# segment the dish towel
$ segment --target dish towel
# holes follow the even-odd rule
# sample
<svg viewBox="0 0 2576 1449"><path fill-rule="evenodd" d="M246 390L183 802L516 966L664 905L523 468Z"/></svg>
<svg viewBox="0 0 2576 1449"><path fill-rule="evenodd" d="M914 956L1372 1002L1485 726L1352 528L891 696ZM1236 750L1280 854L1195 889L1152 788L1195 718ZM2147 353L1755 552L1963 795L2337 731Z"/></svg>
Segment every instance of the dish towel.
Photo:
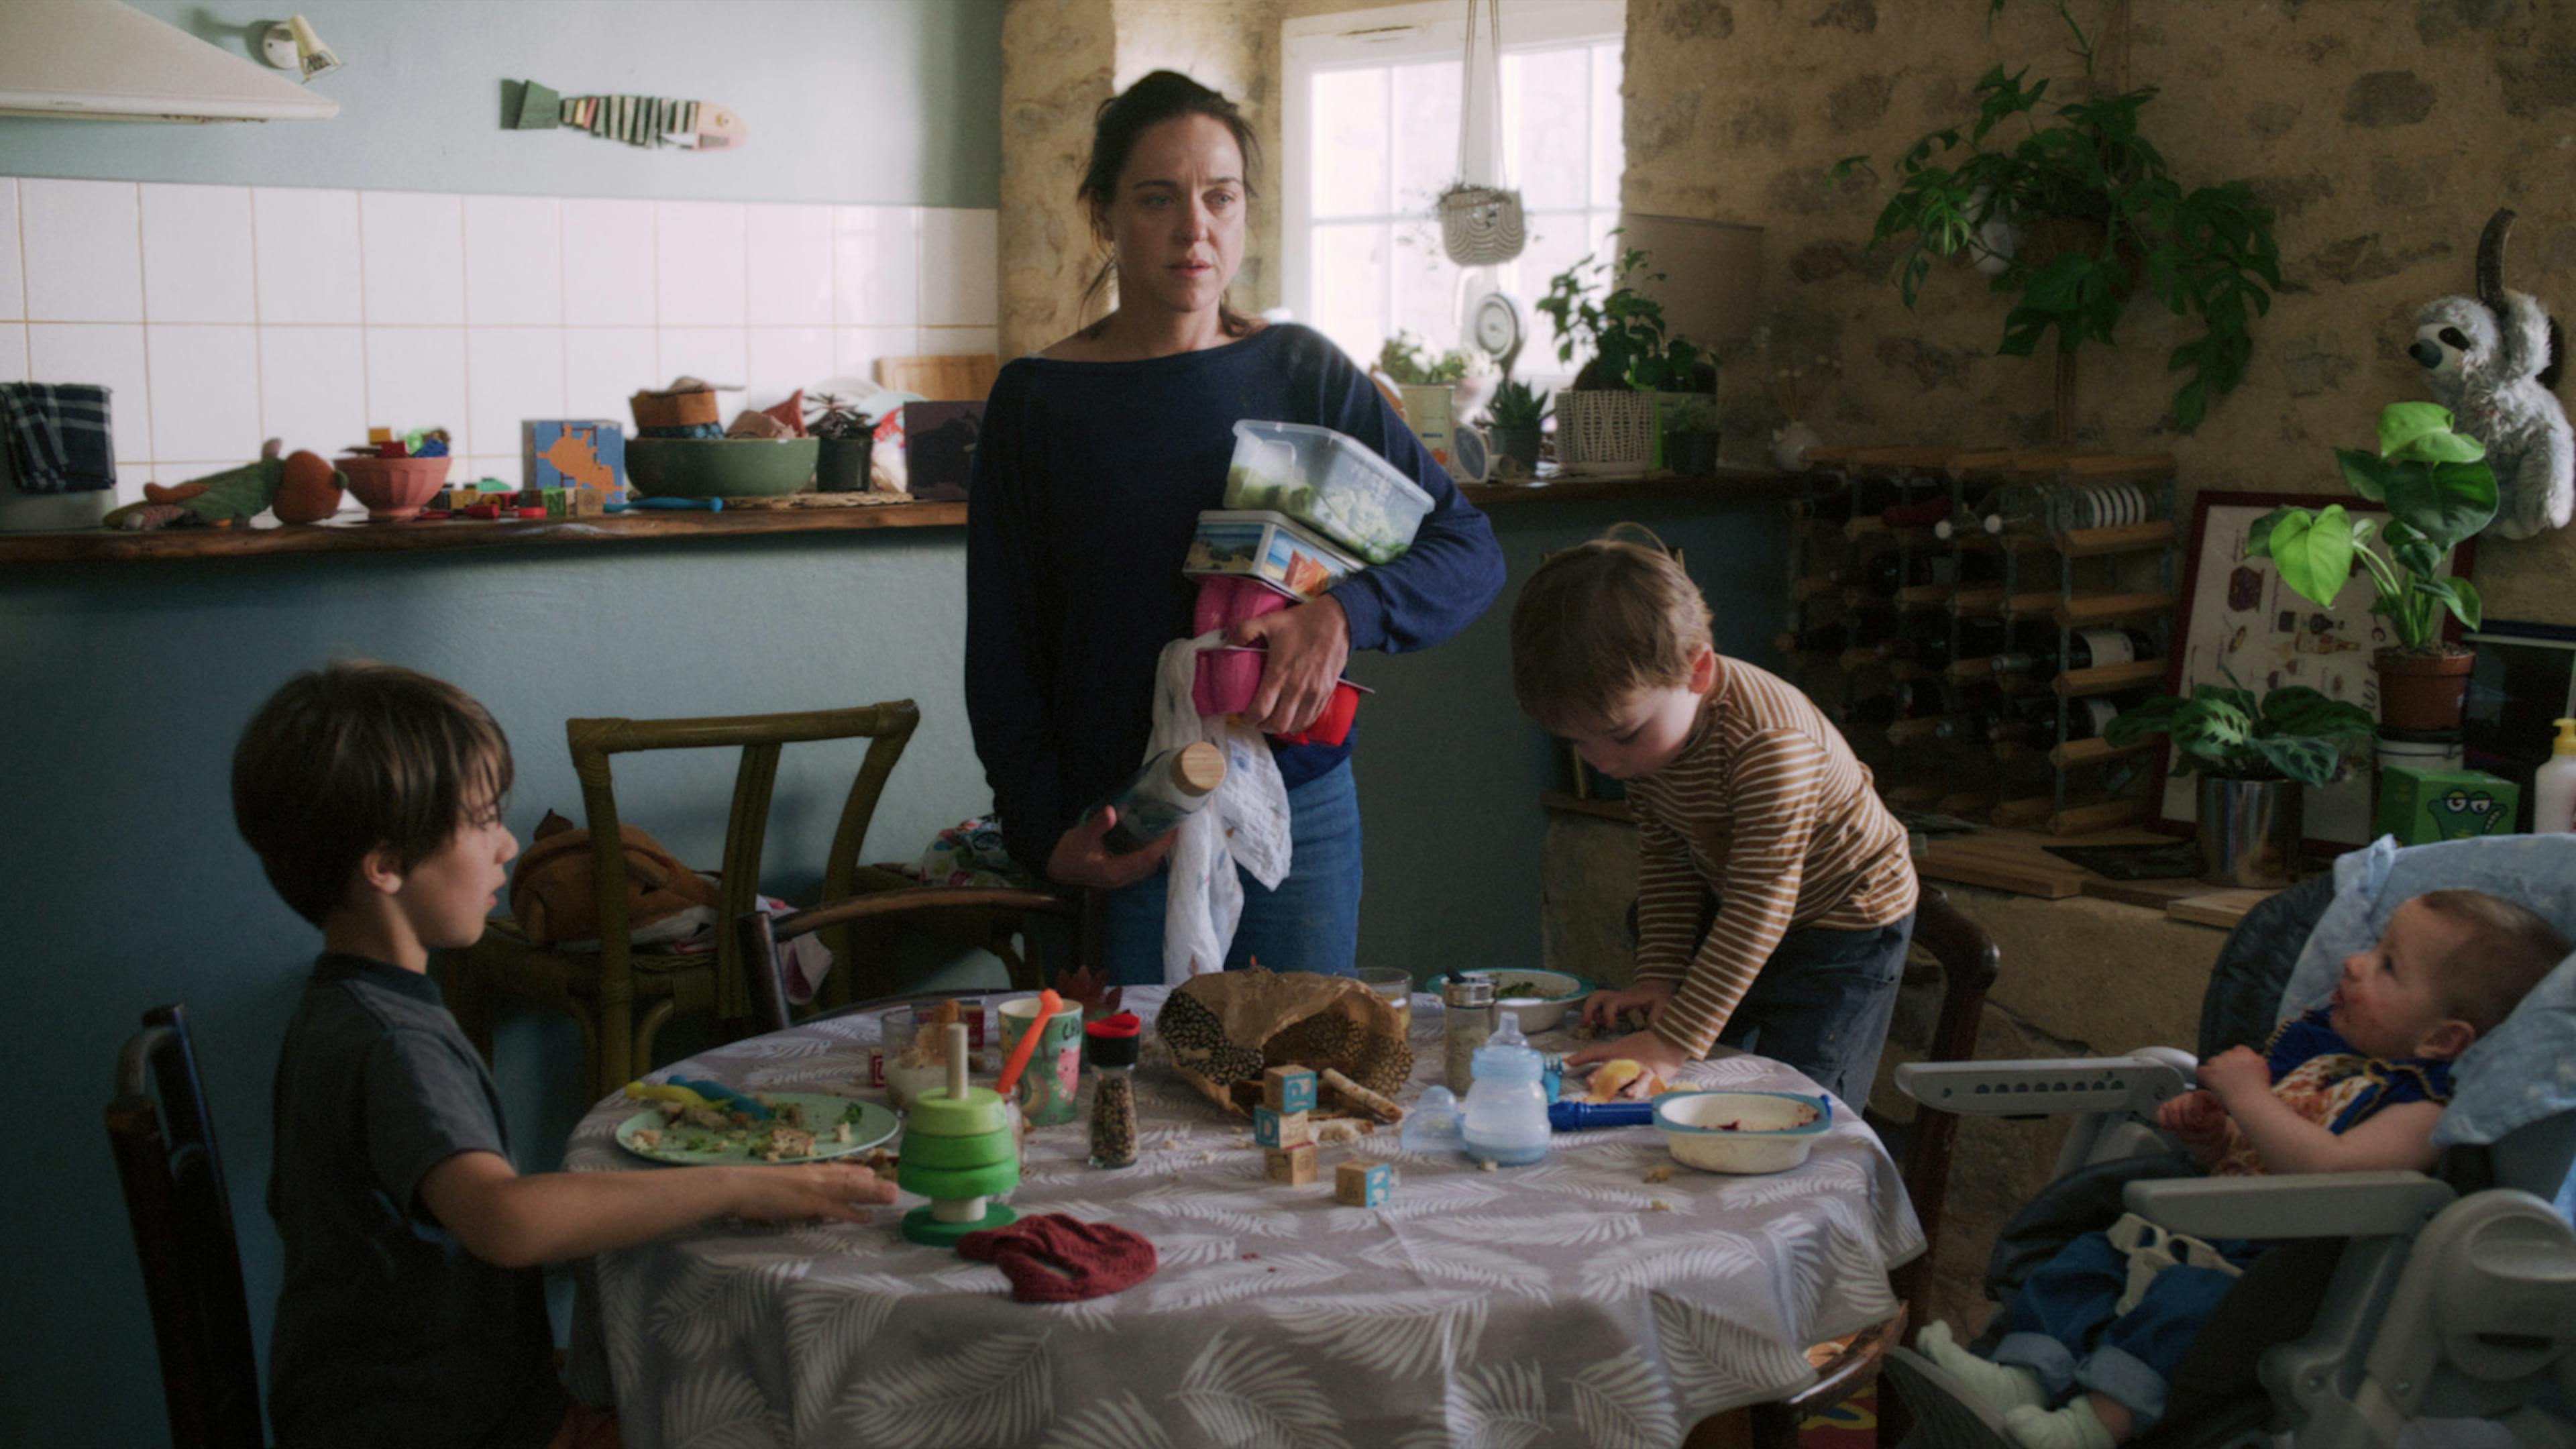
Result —
<svg viewBox="0 0 2576 1449"><path fill-rule="evenodd" d="M964 1257L998 1264L1012 1284L1014 1299L1024 1302L1059 1303L1115 1294L1149 1277L1159 1265L1152 1242L1127 1229L1053 1213L1033 1215L1006 1226L967 1233L958 1240L957 1251Z"/></svg>
<svg viewBox="0 0 2576 1449"><path fill-rule="evenodd" d="M1159 660L1152 732L1146 758L1205 739L1224 752L1227 772L1209 805L1183 818L1167 862L1167 903L1164 959L1166 985L1178 985L1194 975L1222 970L1243 908L1243 886L1233 867L1239 866L1267 889L1276 889L1289 873L1291 862L1290 816L1285 785L1265 736L1231 716L1201 717L1191 699L1199 652L1222 644L1221 630L1167 645Z"/></svg>
<svg viewBox="0 0 2576 1449"><path fill-rule="evenodd" d="M0 425L20 491L31 494L58 494L105 490L116 484L110 425L109 388L95 385L0 383Z"/></svg>

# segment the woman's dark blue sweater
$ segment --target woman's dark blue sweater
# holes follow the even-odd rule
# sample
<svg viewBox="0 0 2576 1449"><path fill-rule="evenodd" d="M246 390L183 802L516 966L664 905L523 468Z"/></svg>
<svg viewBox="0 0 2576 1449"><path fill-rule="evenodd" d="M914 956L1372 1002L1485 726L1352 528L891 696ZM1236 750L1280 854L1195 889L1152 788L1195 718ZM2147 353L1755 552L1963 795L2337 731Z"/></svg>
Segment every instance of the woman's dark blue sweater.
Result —
<svg viewBox="0 0 2576 1449"><path fill-rule="evenodd" d="M1199 511L1220 508L1238 419L1327 425L1366 443L1422 485L1437 505L1402 558L1356 575L1331 590L1348 618L1351 647L1401 652L1436 645L1476 618L1499 593L1504 567L1487 519L1467 502L1362 372L1328 339L1306 327L1280 323L1218 348L1134 362L1088 363L1024 357L1003 368L992 390L975 457L969 505L966 698L976 744L1013 857L1037 871L1084 808L1135 771L1150 737L1155 668L1162 648L1188 633L1196 583L1179 573ZM1326 773L1350 753L1345 746L1273 746L1291 786Z"/></svg>

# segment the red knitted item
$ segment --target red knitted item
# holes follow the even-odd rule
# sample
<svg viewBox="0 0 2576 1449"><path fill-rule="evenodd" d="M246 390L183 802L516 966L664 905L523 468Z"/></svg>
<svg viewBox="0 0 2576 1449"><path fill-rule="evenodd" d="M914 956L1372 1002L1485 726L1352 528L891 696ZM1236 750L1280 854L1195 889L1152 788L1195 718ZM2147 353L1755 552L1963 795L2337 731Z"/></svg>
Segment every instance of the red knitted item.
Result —
<svg viewBox="0 0 2576 1449"><path fill-rule="evenodd" d="M1067 1302L1118 1293L1152 1275L1159 1263L1151 1241L1131 1231L1110 1224L1086 1222L1061 1214L1038 1214L1003 1227L967 1233L957 1241L957 1252L968 1258L995 1262L1012 1282L1015 1299L1025 1302Z"/></svg>

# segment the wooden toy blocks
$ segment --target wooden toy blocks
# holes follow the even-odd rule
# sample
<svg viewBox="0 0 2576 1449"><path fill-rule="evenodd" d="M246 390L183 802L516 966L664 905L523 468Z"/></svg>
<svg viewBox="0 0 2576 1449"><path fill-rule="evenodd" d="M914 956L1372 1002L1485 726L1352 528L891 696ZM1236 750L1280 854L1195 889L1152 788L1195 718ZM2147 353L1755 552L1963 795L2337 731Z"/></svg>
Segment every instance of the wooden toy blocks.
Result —
<svg viewBox="0 0 2576 1449"><path fill-rule="evenodd" d="M1316 1073L1304 1067L1284 1066L1271 1068L1264 1075L1264 1105L1272 1111L1283 1114L1312 1111L1318 1104Z"/></svg>
<svg viewBox="0 0 2576 1449"><path fill-rule="evenodd" d="M1314 1143L1316 1136L1308 1113L1304 1111L1280 1112L1267 1107L1254 1108L1254 1134L1256 1145L1265 1148L1284 1148Z"/></svg>
<svg viewBox="0 0 2576 1449"><path fill-rule="evenodd" d="M1390 1163L1350 1160L1338 1164L1335 1175L1335 1199L1341 1204L1358 1207L1375 1207L1384 1203L1391 1194L1392 1168Z"/></svg>
<svg viewBox="0 0 2576 1449"><path fill-rule="evenodd" d="M1316 1175L1316 1147L1310 1141L1285 1148L1264 1148L1266 1178L1271 1182L1293 1186L1311 1185Z"/></svg>

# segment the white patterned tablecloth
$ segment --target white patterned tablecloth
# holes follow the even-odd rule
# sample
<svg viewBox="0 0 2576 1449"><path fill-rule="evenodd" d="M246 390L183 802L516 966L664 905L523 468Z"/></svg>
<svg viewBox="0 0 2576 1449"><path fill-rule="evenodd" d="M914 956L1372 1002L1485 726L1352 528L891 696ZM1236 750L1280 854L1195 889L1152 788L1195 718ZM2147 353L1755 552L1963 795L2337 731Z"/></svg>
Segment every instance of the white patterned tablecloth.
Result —
<svg viewBox="0 0 2576 1449"><path fill-rule="evenodd" d="M1895 1306L1885 1275L1923 1248L1894 1164L1855 1114L1842 1109L1803 1167L1773 1176L1730 1178L1677 1167L1667 1182L1644 1179L1672 1162L1652 1128L1558 1134L1544 1164L1487 1173L1461 1157L1403 1154L1394 1127L1322 1152L1314 1185L1269 1185L1248 1132L1185 1087L1151 1048L1138 1076L1142 1160L1124 1171L1089 1169L1082 1121L1034 1134L1014 1206L1121 1224L1154 1241L1160 1270L1126 1293L1064 1306L1015 1303L999 1268L901 1240L897 1220L913 1195L861 1226L711 1225L599 1259L600 1326L627 1444L635 1449L857 1445L870 1449L1155 1449L1155 1445L1671 1447L1704 1415L1790 1393L1812 1380L1804 1346L1882 1320ZM874 1019L852 1015L717 1049L670 1070L754 1089L850 1091L864 1081ZM611 1135L632 1106L612 1098L582 1120L567 1158L573 1170L688 1171L631 1158ZM1687 1084L1815 1092L1804 1076L1762 1057L1732 1056L1690 1066ZM1393 1200L1374 1210L1337 1205L1332 1166L1352 1156L1397 1164ZM1415 1003L1416 1090L1439 1079L1438 1010L1427 996ZM1128 1005L1150 1018L1164 992L1129 988Z"/></svg>

